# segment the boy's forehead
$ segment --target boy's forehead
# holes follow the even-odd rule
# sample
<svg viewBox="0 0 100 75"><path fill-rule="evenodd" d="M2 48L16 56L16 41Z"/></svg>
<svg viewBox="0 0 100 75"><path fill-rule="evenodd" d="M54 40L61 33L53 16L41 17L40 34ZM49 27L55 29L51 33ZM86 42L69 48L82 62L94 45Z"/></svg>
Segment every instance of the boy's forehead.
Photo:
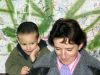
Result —
<svg viewBox="0 0 100 75"><path fill-rule="evenodd" d="M16 36L27 36L25 37L30 36L37 36L38 34L34 32L30 33L21 33Z"/></svg>
<svg viewBox="0 0 100 75"><path fill-rule="evenodd" d="M23 35L34 34L38 34L38 33L34 31L35 32L23 32L16 34L19 35Z"/></svg>
<svg viewBox="0 0 100 75"><path fill-rule="evenodd" d="M35 34L22 34L24 35L19 35L18 37L18 41L21 43L34 43L38 41L37 35Z"/></svg>
<svg viewBox="0 0 100 75"><path fill-rule="evenodd" d="M37 40L38 38L36 33L31 33L29 34L20 34L16 37L20 40Z"/></svg>

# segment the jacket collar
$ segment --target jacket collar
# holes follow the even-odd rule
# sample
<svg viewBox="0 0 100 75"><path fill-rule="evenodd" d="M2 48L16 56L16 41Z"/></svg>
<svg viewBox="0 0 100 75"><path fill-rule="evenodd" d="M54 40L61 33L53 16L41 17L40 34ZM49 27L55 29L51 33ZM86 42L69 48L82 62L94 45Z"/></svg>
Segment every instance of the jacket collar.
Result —
<svg viewBox="0 0 100 75"><path fill-rule="evenodd" d="M26 54L21 47L20 44L17 44L17 49L22 56L27 60L29 56L29 55Z"/></svg>

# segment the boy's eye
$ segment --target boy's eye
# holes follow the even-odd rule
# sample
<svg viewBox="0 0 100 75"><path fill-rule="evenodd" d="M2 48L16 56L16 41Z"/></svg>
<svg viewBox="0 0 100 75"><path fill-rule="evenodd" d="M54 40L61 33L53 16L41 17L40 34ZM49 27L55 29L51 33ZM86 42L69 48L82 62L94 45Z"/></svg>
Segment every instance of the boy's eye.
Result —
<svg viewBox="0 0 100 75"><path fill-rule="evenodd" d="M23 44L21 45L25 45L27 44Z"/></svg>
<svg viewBox="0 0 100 75"><path fill-rule="evenodd" d="M34 42L30 44L34 45L32 44L37 44L37 42Z"/></svg>
<svg viewBox="0 0 100 75"><path fill-rule="evenodd" d="M34 44L36 43L32 43L30 44Z"/></svg>

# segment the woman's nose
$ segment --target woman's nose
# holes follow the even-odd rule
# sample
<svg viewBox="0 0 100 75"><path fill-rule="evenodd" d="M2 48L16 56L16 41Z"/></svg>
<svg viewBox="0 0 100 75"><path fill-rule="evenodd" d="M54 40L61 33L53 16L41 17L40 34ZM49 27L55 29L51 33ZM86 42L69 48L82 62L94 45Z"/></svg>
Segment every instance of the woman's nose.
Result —
<svg viewBox="0 0 100 75"><path fill-rule="evenodd" d="M61 57L64 59L66 57L66 53L65 50L62 50L61 53Z"/></svg>

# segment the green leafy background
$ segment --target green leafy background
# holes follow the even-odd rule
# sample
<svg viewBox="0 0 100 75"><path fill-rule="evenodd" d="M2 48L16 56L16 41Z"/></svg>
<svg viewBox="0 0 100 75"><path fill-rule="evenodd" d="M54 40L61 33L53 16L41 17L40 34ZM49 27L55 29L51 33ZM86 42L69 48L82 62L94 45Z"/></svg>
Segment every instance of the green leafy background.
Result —
<svg viewBox="0 0 100 75"><path fill-rule="evenodd" d="M44 4L44 8L40 8L42 7L38 6L38 3L35 3L40 1L32 0L24 0L25 3L23 9L24 12L20 11L18 11L14 5L14 1L10 0L0 0L1 1L3 1L5 3L6 7L7 8L0 8L0 14L5 13L9 15L9 19L11 19L11 23L13 26L11 27L10 25L3 28L2 29L3 32L6 36L11 38L13 42L17 42L15 41L16 35L16 29L21 22L25 21L29 21L29 18L27 18L31 15L31 17L34 17L32 18L37 17L40 21L40 22L38 26L40 31L40 35L43 36L45 36L45 33L48 32L49 29L52 24L55 20L54 21L54 16L57 14L54 14L54 0L42 0L44 1L39 4L43 3ZM71 6L70 4L70 7L67 11L67 8L66 8L64 17L62 18L70 18L78 20L83 18L85 17L87 17L95 15L97 16L95 18L87 27L83 28L86 33L90 32L93 28L95 28L98 22L100 23L100 8L98 8L84 12L82 12L77 15L76 14L82 7L85 4L86 0L76 0L76 1L74 0L74 2ZM100 35L99 31L98 31L92 40L89 41L88 44L87 48L90 50L97 50L95 49L100 47ZM9 42L7 49L8 47L8 51L11 51L11 47L8 46L11 46ZM17 15L17 18L19 15L19 19L18 18L17 19L15 15ZM18 23L18 19L19 21ZM66 1L67 3L67 0ZM31 10L31 13L30 12Z"/></svg>

